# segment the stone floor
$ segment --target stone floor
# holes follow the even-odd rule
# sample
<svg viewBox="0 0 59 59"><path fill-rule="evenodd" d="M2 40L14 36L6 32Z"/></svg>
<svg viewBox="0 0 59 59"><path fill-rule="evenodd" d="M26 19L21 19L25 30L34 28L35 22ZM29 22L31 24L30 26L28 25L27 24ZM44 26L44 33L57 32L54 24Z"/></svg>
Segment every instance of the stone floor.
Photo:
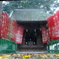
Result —
<svg viewBox="0 0 59 59"><path fill-rule="evenodd" d="M24 54L28 53L29 55L29 53L32 54L37 54L41 53L39 54L45 53L46 55L47 51L18 51L15 53Z"/></svg>

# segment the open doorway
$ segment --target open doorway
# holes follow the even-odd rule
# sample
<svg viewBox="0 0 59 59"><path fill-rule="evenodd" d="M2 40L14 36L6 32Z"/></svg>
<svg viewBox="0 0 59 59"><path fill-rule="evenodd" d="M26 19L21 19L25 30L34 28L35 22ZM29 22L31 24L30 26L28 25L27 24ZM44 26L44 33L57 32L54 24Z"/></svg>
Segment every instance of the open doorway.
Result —
<svg viewBox="0 0 59 59"><path fill-rule="evenodd" d="M28 45L30 44L28 43L32 44L30 43L31 41L33 45L37 45L37 33L36 29L29 29L31 30L25 29L25 44Z"/></svg>
<svg viewBox="0 0 59 59"><path fill-rule="evenodd" d="M42 51L46 50L46 44L43 44L42 41L42 35L40 27L42 25L46 26L44 25L46 25L46 21L44 22L18 22L20 21L16 22L20 25L24 26L25 30L24 28L24 33L22 41L22 44L18 44L18 51Z"/></svg>

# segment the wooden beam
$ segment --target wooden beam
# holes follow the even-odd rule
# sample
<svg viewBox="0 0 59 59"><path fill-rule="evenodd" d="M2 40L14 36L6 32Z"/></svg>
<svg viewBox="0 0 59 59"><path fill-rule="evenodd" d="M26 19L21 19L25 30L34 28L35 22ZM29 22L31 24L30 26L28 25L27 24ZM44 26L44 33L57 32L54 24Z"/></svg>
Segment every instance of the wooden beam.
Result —
<svg viewBox="0 0 59 59"><path fill-rule="evenodd" d="M41 27L39 26L46 26L47 22L45 21L17 21L18 25L24 26L24 28L29 29L37 29Z"/></svg>

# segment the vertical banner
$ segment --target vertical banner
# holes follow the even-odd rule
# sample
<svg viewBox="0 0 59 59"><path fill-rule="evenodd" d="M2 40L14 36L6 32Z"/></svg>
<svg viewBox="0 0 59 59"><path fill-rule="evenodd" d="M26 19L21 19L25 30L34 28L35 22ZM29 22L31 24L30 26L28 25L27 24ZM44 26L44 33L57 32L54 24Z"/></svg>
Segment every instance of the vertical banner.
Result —
<svg viewBox="0 0 59 59"><path fill-rule="evenodd" d="M1 21L1 38L8 39L7 37L8 35L8 31L9 23L9 19L8 15L4 12L2 12Z"/></svg>
<svg viewBox="0 0 59 59"><path fill-rule="evenodd" d="M50 16L47 20L49 32L50 38L53 40L59 40L59 11L57 11L54 15Z"/></svg>
<svg viewBox="0 0 59 59"><path fill-rule="evenodd" d="M52 40L52 30L54 25L53 21L54 23L53 19L53 15L52 15L47 19L48 27L49 35ZM54 34L53 35L54 37Z"/></svg>
<svg viewBox="0 0 59 59"><path fill-rule="evenodd" d="M47 31L45 26L43 26L41 27L42 35L42 42L44 43L48 43L49 38L48 29Z"/></svg>
<svg viewBox="0 0 59 59"><path fill-rule="evenodd" d="M0 18L0 40L1 38L1 16Z"/></svg>
<svg viewBox="0 0 59 59"><path fill-rule="evenodd" d="M18 28L17 24L15 20L11 20L10 25L11 23L10 28L10 39L15 42L17 30Z"/></svg>
<svg viewBox="0 0 59 59"><path fill-rule="evenodd" d="M24 27L22 26L18 26L18 30L16 34L16 38L15 42L18 44L22 44L23 35L24 31Z"/></svg>
<svg viewBox="0 0 59 59"><path fill-rule="evenodd" d="M54 23L54 31L55 37L54 35L54 40L59 40L59 12L55 14L54 15L54 19L53 17Z"/></svg>

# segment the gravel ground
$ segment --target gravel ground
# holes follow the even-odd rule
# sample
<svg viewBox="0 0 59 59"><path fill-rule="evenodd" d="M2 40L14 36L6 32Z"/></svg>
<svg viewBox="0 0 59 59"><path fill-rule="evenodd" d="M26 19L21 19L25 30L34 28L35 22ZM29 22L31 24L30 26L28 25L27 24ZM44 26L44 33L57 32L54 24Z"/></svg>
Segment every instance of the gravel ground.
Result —
<svg viewBox="0 0 59 59"><path fill-rule="evenodd" d="M59 59L59 54L0 54L0 59Z"/></svg>

